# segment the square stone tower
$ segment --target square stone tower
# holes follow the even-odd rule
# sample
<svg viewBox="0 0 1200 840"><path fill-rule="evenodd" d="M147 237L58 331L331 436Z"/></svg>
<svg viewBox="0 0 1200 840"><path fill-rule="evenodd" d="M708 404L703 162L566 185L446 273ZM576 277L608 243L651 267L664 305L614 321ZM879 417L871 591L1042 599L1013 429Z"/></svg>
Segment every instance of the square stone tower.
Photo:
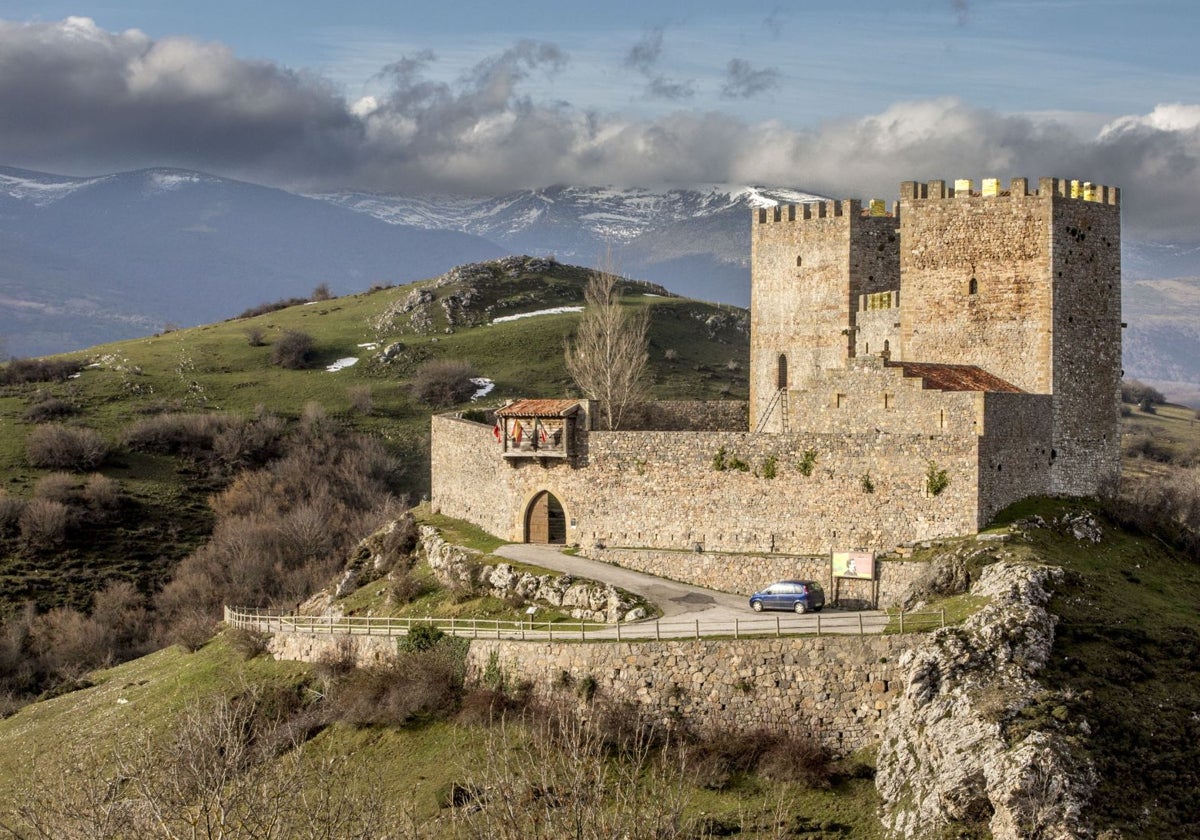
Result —
<svg viewBox="0 0 1200 840"><path fill-rule="evenodd" d="M899 289L899 220L876 203L866 213L860 200L818 202L758 209L752 225L750 428L771 432L785 431L786 404L780 409L777 396L782 389L794 388L824 370L842 368L855 353L856 316L860 295Z"/></svg>
<svg viewBox="0 0 1200 840"><path fill-rule="evenodd" d="M1121 289L1119 189L1051 178L1040 179L1037 191L1030 193L1026 179L1013 178L1007 191L1000 191L998 181L987 179L978 193L970 181L902 184L900 205L901 353L904 360L952 362L977 366L1029 392L1053 396L1053 436L1050 447L1052 493L1091 495L1120 470L1118 390L1121 376Z"/></svg>

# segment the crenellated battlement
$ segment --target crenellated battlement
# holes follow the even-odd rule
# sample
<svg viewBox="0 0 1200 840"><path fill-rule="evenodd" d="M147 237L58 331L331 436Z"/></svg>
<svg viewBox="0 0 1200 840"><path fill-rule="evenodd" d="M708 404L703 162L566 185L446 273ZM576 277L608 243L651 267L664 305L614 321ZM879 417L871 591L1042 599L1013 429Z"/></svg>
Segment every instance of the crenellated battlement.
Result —
<svg viewBox="0 0 1200 840"><path fill-rule="evenodd" d="M927 182L905 181L900 184L900 200L941 200L955 198L992 198L1060 197L1116 206L1120 205L1120 188L1112 186L1095 184L1089 181L1045 177L1038 180L1037 188L1031 193L1028 178L1011 178L1008 189L1002 189L1000 178L985 178L981 180L979 190L975 191L972 179L957 179L952 184L943 180L932 180Z"/></svg>
<svg viewBox="0 0 1200 840"><path fill-rule="evenodd" d="M758 224L789 223L820 219L843 218L899 218L899 203L894 203L889 211L884 201L879 199L872 199L865 203L859 199L844 199L819 201L759 208L753 211L755 220Z"/></svg>

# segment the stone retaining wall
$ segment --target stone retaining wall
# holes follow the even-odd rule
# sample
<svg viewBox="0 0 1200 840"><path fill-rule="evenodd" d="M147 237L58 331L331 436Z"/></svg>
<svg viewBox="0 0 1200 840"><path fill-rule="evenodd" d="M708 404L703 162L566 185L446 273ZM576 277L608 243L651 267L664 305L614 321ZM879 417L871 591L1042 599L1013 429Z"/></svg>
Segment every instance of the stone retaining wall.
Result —
<svg viewBox="0 0 1200 840"><path fill-rule="evenodd" d="M480 684L486 676L501 674L510 684L530 682L536 695L545 697L577 691L591 679L599 696L632 703L663 719L681 720L698 731L750 732L757 730L811 734L840 755L877 743L882 725L898 699L903 677L897 663L900 655L924 638L921 634L904 636L818 637L708 641L700 640L611 643L536 642L472 640L467 655L468 683ZM352 657L360 666L385 663L396 651L396 637L280 635L271 638L270 649L275 658L311 662L333 657Z"/></svg>
<svg viewBox="0 0 1200 840"><path fill-rule="evenodd" d="M535 694L546 696L577 690L593 679L597 695L631 703L667 720L681 720L697 731L810 733L840 756L876 743L883 723L899 696L903 677L896 660L915 643L912 636L878 636L874 637L815 637L711 641L700 640L597 644L546 643L481 640L472 642L468 656L468 679L478 683L486 673L502 673L507 680L531 680Z"/></svg>

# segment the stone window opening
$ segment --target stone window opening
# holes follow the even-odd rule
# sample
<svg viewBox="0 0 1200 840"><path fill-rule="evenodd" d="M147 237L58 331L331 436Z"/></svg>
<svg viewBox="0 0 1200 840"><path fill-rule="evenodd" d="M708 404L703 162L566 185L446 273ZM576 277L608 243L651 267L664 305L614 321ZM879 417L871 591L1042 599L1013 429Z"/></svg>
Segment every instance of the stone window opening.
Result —
<svg viewBox="0 0 1200 840"><path fill-rule="evenodd" d="M781 390L787 388L788 382L788 368L786 355L782 354L778 355L777 370L777 388Z"/></svg>
<svg viewBox="0 0 1200 840"><path fill-rule="evenodd" d="M883 393L883 406L885 410L890 409L894 409L894 395L887 393Z"/></svg>
<svg viewBox="0 0 1200 840"><path fill-rule="evenodd" d="M802 265L802 258L799 254L796 258L796 267L801 267Z"/></svg>
<svg viewBox="0 0 1200 840"><path fill-rule="evenodd" d="M971 277L969 281L968 287L968 291L969 295L974 295L978 294L978 283L977 278Z"/></svg>

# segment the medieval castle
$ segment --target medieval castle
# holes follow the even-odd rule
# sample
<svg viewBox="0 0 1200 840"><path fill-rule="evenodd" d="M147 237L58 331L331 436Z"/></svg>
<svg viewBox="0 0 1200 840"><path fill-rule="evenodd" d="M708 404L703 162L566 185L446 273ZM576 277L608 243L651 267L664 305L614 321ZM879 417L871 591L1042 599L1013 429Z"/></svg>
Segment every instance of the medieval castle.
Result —
<svg viewBox="0 0 1200 840"><path fill-rule="evenodd" d="M753 211L750 402L651 403L638 423L618 431L597 431L587 400L525 400L496 410L494 426L443 414L432 420L432 501L436 508L511 540L663 550L808 555L840 550L882 550L938 536L975 532L1010 502L1035 494L1092 495L1119 473L1118 391L1121 374L1120 202L1117 188L1046 177L1031 189L1027 179L1013 178L1005 191L997 180L901 184L899 202L827 201Z"/></svg>

